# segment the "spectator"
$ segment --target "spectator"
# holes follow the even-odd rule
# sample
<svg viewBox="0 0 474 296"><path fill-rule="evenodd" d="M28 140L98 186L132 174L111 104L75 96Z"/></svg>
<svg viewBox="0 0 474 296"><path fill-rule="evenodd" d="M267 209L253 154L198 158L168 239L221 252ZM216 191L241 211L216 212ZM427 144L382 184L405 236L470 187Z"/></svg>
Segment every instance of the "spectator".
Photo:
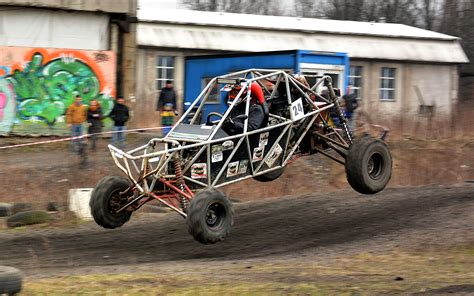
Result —
<svg viewBox="0 0 474 296"><path fill-rule="evenodd" d="M97 145L98 136L97 134L102 132L103 122L102 124L103 115L100 104L99 104L97 100L93 99L95 100L90 101L89 108L87 114L87 119L89 127L88 132L91 136L90 135L91 141L91 150L95 150Z"/></svg>
<svg viewBox="0 0 474 296"><path fill-rule="evenodd" d="M129 108L125 105L125 101L122 96L118 96L116 100L115 104L109 116L113 120L114 124L112 138L112 145L117 146L122 150L125 146L125 125L129 118Z"/></svg>
<svg viewBox="0 0 474 296"><path fill-rule="evenodd" d="M82 104L82 99L80 95L76 95L74 103L69 106L66 113L66 119L67 125L71 130L71 137L78 137L82 136L83 132L83 124L86 120L87 116L87 111L86 106ZM71 143L71 148L73 152L78 153L80 152L80 146L82 142L82 139L73 139Z"/></svg>
<svg viewBox="0 0 474 296"><path fill-rule="evenodd" d="M358 105L357 97L355 93L352 90L350 85L348 85L347 88L346 94L342 97L344 101L345 109L345 115L347 119L350 130L354 130L355 126L355 110L357 109Z"/></svg>
<svg viewBox="0 0 474 296"><path fill-rule="evenodd" d="M165 87L160 90L160 94L157 103L157 111L162 111L163 107L171 103L173 110L176 110L176 95L175 91L173 87L173 84L171 80L167 80L165 86Z"/></svg>
<svg viewBox="0 0 474 296"><path fill-rule="evenodd" d="M174 119L176 115L172 105L171 103L168 103L164 105L162 110L160 114L161 116L161 122L163 129L163 136L167 135L171 129L173 124L174 124Z"/></svg>

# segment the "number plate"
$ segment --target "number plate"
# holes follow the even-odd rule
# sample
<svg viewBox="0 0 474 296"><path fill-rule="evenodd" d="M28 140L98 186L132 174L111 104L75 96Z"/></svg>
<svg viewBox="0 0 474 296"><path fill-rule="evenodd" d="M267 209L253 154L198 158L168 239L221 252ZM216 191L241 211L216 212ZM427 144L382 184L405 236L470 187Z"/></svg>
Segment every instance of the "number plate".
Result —
<svg viewBox="0 0 474 296"><path fill-rule="evenodd" d="M303 99L299 98L291 104L291 113L294 121L296 121L300 119L304 116L304 112L302 100Z"/></svg>

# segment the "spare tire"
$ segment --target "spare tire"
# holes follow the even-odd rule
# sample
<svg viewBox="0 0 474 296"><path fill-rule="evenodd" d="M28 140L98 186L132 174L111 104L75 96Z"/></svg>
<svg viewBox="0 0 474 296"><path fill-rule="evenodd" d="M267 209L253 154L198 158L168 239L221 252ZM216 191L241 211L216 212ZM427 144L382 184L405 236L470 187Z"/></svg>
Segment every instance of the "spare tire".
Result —
<svg viewBox="0 0 474 296"><path fill-rule="evenodd" d="M20 292L22 288L22 280L23 276L21 272L17 269L12 267L4 266L0 266L0 294L13 295Z"/></svg>
<svg viewBox="0 0 474 296"><path fill-rule="evenodd" d="M7 217L11 215L11 211L12 205L5 203L0 203L0 217Z"/></svg>
<svg viewBox="0 0 474 296"><path fill-rule="evenodd" d="M390 152L386 143L379 139L377 139L367 136L365 136L355 141L350 147L347 154L345 165L347 180L353 189L363 194L374 194L384 189L391 177L392 167L392 158Z"/></svg>
<svg viewBox="0 0 474 296"><path fill-rule="evenodd" d="M50 217L48 213L44 211L34 210L35 211L31 211L21 212L11 216L7 219L7 226L11 228L15 227L19 227L29 225L39 224L46 223L50 220Z"/></svg>

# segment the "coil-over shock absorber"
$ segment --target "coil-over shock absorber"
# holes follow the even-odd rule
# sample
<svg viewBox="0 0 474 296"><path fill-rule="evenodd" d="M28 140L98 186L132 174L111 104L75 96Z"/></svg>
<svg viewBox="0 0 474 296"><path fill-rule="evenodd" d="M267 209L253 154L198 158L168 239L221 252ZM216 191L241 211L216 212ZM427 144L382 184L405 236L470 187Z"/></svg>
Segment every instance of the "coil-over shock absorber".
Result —
<svg viewBox="0 0 474 296"><path fill-rule="evenodd" d="M338 99L338 98L335 93L332 85L332 81L331 77L326 77L326 81L330 94L331 100L334 105L334 109L339 119L342 124L344 131L344 132L348 139L350 144L352 144L352 137L353 139L352 131L349 130L348 126L347 121L344 115Z"/></svg>
<svg viewBox="0 0 474 296"><path fill-rule="evenodd" d="M175 173L176 184L179 189L184 192L185 188L184 183L183 173L181 163L181 158L179 153L176 153L173 159L173 162ZM178 194L181 208L185 211L188 206L189 202L188 199L180 194Z"/></svg>

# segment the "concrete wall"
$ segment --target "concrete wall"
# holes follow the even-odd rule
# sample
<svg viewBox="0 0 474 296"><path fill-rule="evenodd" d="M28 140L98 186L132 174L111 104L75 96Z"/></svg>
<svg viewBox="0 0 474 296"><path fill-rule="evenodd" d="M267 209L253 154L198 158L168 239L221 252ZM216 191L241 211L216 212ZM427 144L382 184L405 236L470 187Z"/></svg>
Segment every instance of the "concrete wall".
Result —
<svg viewBox="0 0 474 296"><path fill-rule="evenodd" d="M458 99L458 77L457 66L453 65L433 64L416 64L360 60L351 60L351 66L359 65L363 67L362 97L359 110L361 120L365 115L370 122L384 124L395 130L405 133L411 134L418 123L426 123L427 119L419 113L421 104L434 105L435 115L433 119L437 121L447 121L451 119L453 107ZM160 49L142 48L138 50L136 76L137 80L136 97L136 102L133 107L136 120L135 124L142 127L159 125L160 121L156 109L156 101L159 94L156 90L156 60L158 55L168 55L175 56L175 81L174 85L178 95L178 106L182 108L184 89L184 57L188 55L197 54L197 52ZM396 80L395 101L380 101L380 74L382 66L396 68ZM418 87L421 91L424 103L421 102L413 86Z"/></svg>
<svg viewBox="0 0 474 296"><path fill-rule="evenodd" d="M28 134L57 135L69 133L64 118L66 110L73 101L76 94L80 94L85 105L92 99L98 99L106 115L112 110L115 93L115 68L116 62L115 53L110 51L93 51L58 49L14 47L0 47L0 134Z"/></svg>
<svg viewBox="0 0 474 296"><path fill-rule="evenodd" d="M363 66L362 81L362 95L358 112L361 120L367 120L373 123L383 123L403 133L413 133L413 126L421 122L426 122L428 117L420 112L420 105L432 105L434 109L433 121L447 121L451 119L453 107L458 99L458 78L457 65L393 63L376 61L356 60L351 62L351 66ZM396 80L395 101L380 101L380 75L382 67L391 67L396 69ZM422 93L421 99L415 89L415 85Z"/></svg>
<svg viewBox="0 0 474 296"><path fill-rule="evenodd" d="M110 13L129 13L135 10L133 6L136 5L136 1L124 0L55 0L0 0L0 5L23 6L30 7L34 7L51 8L68 10L87 11L96 11Z"/></svg>
<svg viewBox="0 0 474 296"><path fill-rule="evenodd" d="M61 48L91 50L108 50L110 41L109 30L109 24L110 20L109 15L101 13L70 11L65 11L41 8L24 7L20 8L0 5L0 46L42 47L47 48Z"/></svg>
<svg viewBox="0 0 474 296"><path fill-rule="evenodd" d="M161 125L159 114L156 110L156 105L159 94L156 88L157 69L156 71L157 58L159 55L175 57L174 82L174 86L178 98L177 102L178 108L178 112L182 114L183 99L184 89L183 91L184 79L184 62L185 52L170 50L138 49L137 53L136 82L136 91L135 95L136 99L133 105L133 115L135 118L134 125L142 127L149 127Z"/></svg>

